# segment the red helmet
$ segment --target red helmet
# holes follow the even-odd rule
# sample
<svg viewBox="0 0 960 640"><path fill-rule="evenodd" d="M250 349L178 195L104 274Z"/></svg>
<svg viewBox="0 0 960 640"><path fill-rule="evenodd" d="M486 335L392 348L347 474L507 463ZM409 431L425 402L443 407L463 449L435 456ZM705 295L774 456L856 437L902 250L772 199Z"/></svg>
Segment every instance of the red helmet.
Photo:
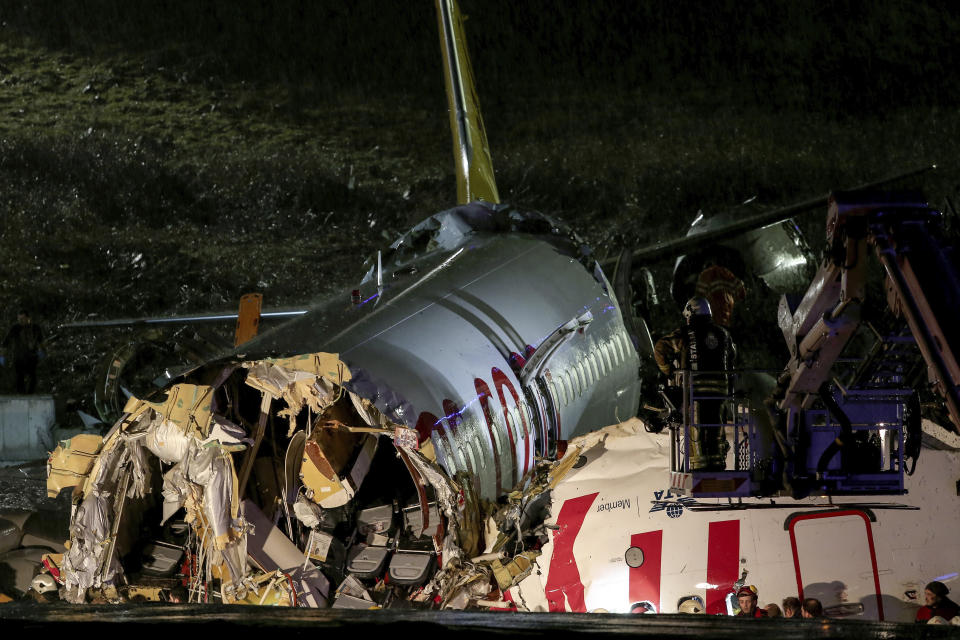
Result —
<svg viewBox="0 0 960 640"><path fill-rule="evenodd" d="M743 585L737 592L737 597L750 596L756 599L758 596L758 590L756 586L752 585Z"/></svg>

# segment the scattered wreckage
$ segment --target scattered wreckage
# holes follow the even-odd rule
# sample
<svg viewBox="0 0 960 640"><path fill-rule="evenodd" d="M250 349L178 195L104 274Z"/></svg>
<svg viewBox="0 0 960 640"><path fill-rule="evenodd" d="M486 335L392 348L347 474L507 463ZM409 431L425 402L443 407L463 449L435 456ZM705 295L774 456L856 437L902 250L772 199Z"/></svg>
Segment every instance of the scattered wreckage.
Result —
<svg viewBox="0 0 960 640"><path fill-rule="evenodd" d="M814 587L846 580L849 587L837 590L836 614L871 618L910 617L910 595L935 568L928 559L958 550L948 532L903 544L897 538L911 527L950 532L957 522L956 498L936 483L956 476L958 444L943 442L901 503L861 503L855 494L824 505L816 496L767 503L749 492L734 502L725 482L748 486L749 467L706 479L670 465L683 454L673 435L648 433L638 419L600 429L637 413L640 356L653 350L649 331L630 317L631 259L653 259L645 250L622 254L610 282L592 259L544 217L522 215L499 203L455 1L438 0L461 207L437 215L397 242L385 264L379 255L357 293L353 308L370 314L357 321L333 306L306 315L251 347L251 353L297 354L291 357L247 359L241 354L202 365L151 397L130 399L106 437L82 435L61 444L49 457L48 495L73 489L73 510L65 554L47 554L42 561L64 599L74 603L157 600L184 588L190 602L365 609L408 607L436 609L494 608L539 611L683 611L686 602L710 614L733 613L731 597L752 569L764 593L814 593ZM421 336L440 333L471 384L456 386L439 367L429 367L432 378L397 364L399 359L425 361L438 347ZM422 395L416 406L443 408L444 417L387 409L374 384L360 373L374 361L388 388ZM751 219L655 250L700 249L758 222ZM878 565L871 525L882 508L884 529L877 525ZM472 372L490 371L500 407L488 384ZM432 304L456 291L467 302ZM822 539L852 542L848 545L823 550ZM507 271L505 255L525 258ZM527 292L526 309L516 304L517 291ZM786 218L796 207L772 213Z"/></svg>
<svg viewBox="0 0 960 640"><path fill-rule="evenodd" d="M390 421L369 401L350 390L351 372L335 354L315 353L291 358L223 363L197 369L158 401L130 398L120 419L104 437L84 434L62 443L51 455L48 466L48 496L72 487L73 509L66 554L45 556L44 564L60 585L63 598L74 603L136 599L156 600L179 585L187 586L191 602L374 609L408 602L426 608L513 607L502 595L530 573L540 545L547 541L548 489L577 459L572 455L555 464L540 462L499 505L480 500L468 477L450 477L437 463L429 437Z"/></svg>

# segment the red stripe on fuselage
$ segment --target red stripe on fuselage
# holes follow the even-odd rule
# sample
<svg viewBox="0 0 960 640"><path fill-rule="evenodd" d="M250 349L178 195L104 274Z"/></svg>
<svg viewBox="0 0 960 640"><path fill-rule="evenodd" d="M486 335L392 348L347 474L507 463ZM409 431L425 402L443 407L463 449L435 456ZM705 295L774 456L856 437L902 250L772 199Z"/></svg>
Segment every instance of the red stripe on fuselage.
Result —
<svg viewBox="0 0 960 640"><path fill-rule="evenodd" d="M456 456L458 451L463 460L468 472L474 477L475 482L479 481L477 474L477 470L474 469L467 448L470 443L462 441L458 435L458 430L461 423L461 410L452 400L444 399L442 405L448 427L444 434L447 438L447 442L452 454Z"/></svg>
<svg viewBox="0 0 960 640"><path fill-rule="evenodd" d="M490 436L495 468L496 484L496 492L498 495L503 492L501 464L498 438L495 432L495 422L490 404L492 395L486 382L479 378L475 378L475 386L488 430Z"/></svg>
<svg viewBox="0 0 960 640"><path fill-rule="evenodd" d="M420 412L415 428L418 433L418 440L420 444L431 438L434 431L439 431L443 436L443 431L441 427L439 418L430 412Z"/></svg>
<svg viewBox="0 0 960 640"><path fill-rule="evenodd" d="M511 455L515 472L513 480L514 485L527 471L530 443L526 417L521 409L518 393L504 372L497 368L492 368L493 383L498 392L498 396L503 410L504 419L509 437L511 449ZM517 448L513 432L510 428L510 424L508 407L503 390L506 387L513 399L515 407L520 418L522 429L520 436L524 438L524 450L522 466L517 464Z"/></svg>
<svg viewBox="0 0 960 640"><path fill-rule="evenodd" d="M707 582L715 588L707 588L705 608L707 614L727 615L725 599L739 577L739 554L740 520L729 520L709 523L707 566Z"/></svg>
<svg viewBox="0 0 960 640"><path fill-rule="evenodd" d="M571 610L575 612L586 612L584 589L573 551L573 547L586 515L598 494L595 493L564 501L557 518L558 529L553 534L554 547L550 563L550 567L545 590L551 612L565 612L565 602L569 603Z"/></svg>
<svg viewBox="0 0 960 640"><path fill-rule="evenodd" d="M631 546L640 548L643 553L643 563L638 567L629 567L629 598L631 604L643 601L651 602L655 607L657 612L661 612L660 597L662 542L662 530L648 532L631 535Z"/></svg>

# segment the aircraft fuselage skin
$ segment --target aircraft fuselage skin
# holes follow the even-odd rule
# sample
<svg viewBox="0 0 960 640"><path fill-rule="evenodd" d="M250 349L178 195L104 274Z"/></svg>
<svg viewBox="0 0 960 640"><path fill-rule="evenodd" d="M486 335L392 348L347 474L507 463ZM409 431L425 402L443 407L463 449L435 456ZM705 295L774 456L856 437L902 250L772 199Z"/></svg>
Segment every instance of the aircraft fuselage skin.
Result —
<svg viewBox="0 0 960 640"><path fill-rule="evenodd" d="M383 265L379 278L371 277L360 286L359 303L351 303L348 292L242 347L246 355L280 356L318 350L338 353L354 376L348 388L371 401L394 422L418 429L422 440L431 438L440 463L450 475L467 471L481 497L492 499L513 488L534 463L534 457L553 454L559 442L635 415L639 401L638 356L626 332L619 305L598 267L592 274L579 258L580 245L554 228L554 233L507 232L485 228L486 217L504 217L503 207L474 203L433 216L439 225L434 242L441 243L406 262L398 251ZM450 240L448 228L457 227L461 233Z"/></svg>
<svg viewBox="0 0 960 640"><path fill-rule="evenodd" d="M956 491L957 448L923 448L915 475L907 478L908 494L881 501L859 497L812 497L801 500L746 498L735 504L719 498L696 500L670 491L669 484L669 435L647 433L638 420L606 428L580 453L586 463L566 475L554 490L551 522L557 526L539 561L540 568L513 595L533 610L586 612L602 608L613 613L628 613L635 602L646 602L656 613L676 613L685 599L696 598L706 614L729 615L736 604L737 581L758 586L761 607L789 596L818 598L831 618L912 622L923 601L924 586L935 579L945 582L953 591L958 578L960 547L955 533L960 524L960 499Z"/></svg>

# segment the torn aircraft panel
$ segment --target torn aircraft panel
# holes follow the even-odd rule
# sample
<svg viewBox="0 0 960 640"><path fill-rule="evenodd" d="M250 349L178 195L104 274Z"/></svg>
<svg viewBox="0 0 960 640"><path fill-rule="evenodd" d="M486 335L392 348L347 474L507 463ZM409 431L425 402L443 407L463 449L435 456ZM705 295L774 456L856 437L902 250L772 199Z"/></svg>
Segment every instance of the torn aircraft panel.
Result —
<svg viewBox="0 0 960 640"><path fill-rule="evenodd" d="M375 583L390 579L392 587L376 591L379 607L422 589L435 570L462 556L462 523L481 520L465 512L478 506L421 448L415 431L389 421L373 402L343 388L352 374L334 354L317 353L290 358L216 364L198 369L155 399L130 398L123 415L102 442L83 436L62 445L51 458L48 488L53 495L65 487L76 486L70 536L59 577L71 602L116 598L156 584L160 573L167 588L186 583L192 601L322 607L349 594L338 588L352 573ZM173 560L163 569L142 557L146 549L182 549L183 565L175 570Z"/></svg>

